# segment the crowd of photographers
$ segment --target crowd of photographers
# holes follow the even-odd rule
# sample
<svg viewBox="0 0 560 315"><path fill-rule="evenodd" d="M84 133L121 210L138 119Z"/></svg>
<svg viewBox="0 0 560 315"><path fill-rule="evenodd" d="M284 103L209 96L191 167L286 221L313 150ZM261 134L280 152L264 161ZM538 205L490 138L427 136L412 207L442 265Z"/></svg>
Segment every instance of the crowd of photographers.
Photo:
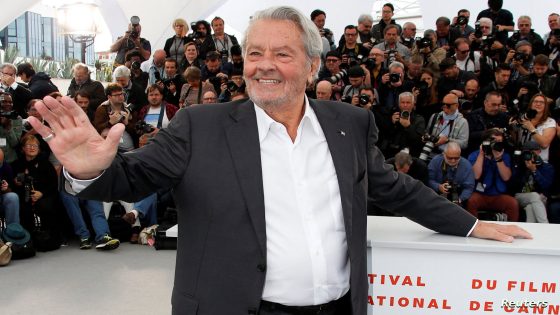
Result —
<svg viewBox="0 0 560 315"><path fill-rule="evenodd" d="M395 8L389 3L383 5L381 19L377 24L369 14L359 15L356 25L346 25L339 40L326 26L326 13L318 9L309 14L323 38L322 66L315 81L308 84L307 95L312 98L341 101L372 111L379 130L378 146L397 171L407 173L472 213L484 219L560 223L559 175L554 170L560 166L560 128L556 122L560 117L560 82L557 78L560 64L560 21L557 13L548 14L549 31L542 37L531 29L531 17L519 16L516 24L511 13L502 7L502 0L488 0L489 7L472 19L468 10L460 10L455 18L441 17L435 21L434 29L428 29L418 38L414 23L397 24L393 17ZM112 44L111 51L116 53L112 83L106 87L93 80L86 64L76 64L67 94L75 99L102 136L116 123L125 123L126 129L119 147L124 152L142 146L162 128L166 127L177 111L186 106L224 102L246 98L242 51L236 38L224 32L225 21L221 18L189 24L181 18L171 23L174 33L161 49L152 49L150 42L141 36L140 18L133 16L127 31ZM100 249L115 249L120 241L112 237L107 219L111 206L100 201L88 201L50 188L65 185L60 166L45 143L24 120L29 115L38 116L33 103L47 95L62 96L45 73L35 73L30 63L2 65L2 85L0 121L1 177L1 214L6 224L19 223L29 231L37 230L37 222L58 237L63 235L65 217L80 238L80 249L92 248L94 240ZM141 228L158 223L163 211L170 203L167 192L155 192L152 196L133 204L121 202L125 210L121 220L133 227L130 241L137 244ZM371 205L368 214L387 214L384 210ZM88 213L89 220L84 220L82 213ZM86 221L95 233L93 238Z"/></svg>

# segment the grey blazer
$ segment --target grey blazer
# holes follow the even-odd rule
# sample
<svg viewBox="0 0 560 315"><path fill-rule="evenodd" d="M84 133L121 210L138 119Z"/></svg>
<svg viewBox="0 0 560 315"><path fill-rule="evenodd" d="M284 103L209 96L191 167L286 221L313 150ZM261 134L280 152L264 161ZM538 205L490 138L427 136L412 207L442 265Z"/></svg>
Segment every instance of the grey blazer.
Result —
<svg viewBox="0 0 560 315"><path fill-rule="evenodd" d="M136 200L162 187L172 187L179 212L179 234L174 288L172 298L173 314L198 315L233 314L257 314L263 290L267 268L265 214L259 140L254 105L249 99L224 104L193 106L179 111L166 129L161 130L151 143L140 149L117 156L109 169L95 182L80 193L80 197L108 200ZM460 208L439 197L429 188L407 176L400 175L383 163L383 156L376 147L377 131L371 112L339 102L310 100L326 137L338 177L351 267L351 290L352 314L366 315L368 287L366 271L366 201L368 197L381 204L386 209L393 210L435 231L465 236L474 224L475 218Z"/></svg>

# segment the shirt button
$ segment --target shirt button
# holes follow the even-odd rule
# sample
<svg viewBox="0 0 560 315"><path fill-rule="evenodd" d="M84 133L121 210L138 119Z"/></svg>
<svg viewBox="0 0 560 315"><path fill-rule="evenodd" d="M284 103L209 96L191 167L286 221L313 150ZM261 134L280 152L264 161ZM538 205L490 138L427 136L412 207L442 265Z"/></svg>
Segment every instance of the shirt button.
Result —
<svg viewBox="0 0 560 315"><path fill-rule="evenodd" d="M265 272L266 270L266 264L264 263L259 264L257 265L257 269L261 272Z"/></svg>

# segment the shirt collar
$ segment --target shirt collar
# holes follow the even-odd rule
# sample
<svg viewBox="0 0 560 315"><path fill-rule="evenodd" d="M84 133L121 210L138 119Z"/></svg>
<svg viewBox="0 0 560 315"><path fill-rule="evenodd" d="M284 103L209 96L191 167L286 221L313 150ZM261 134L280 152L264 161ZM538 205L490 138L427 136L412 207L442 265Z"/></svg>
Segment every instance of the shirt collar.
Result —
<svg viewBox="0 0 560 315"><path fill-rule="evenodd" d="M268 134L270 130L272 124L279 123L273 119L261 108L255 104L254 105L256 116L257 124L259 136L259 142L262 143ZM307 96L304 97L305 103L304 114L299 124L298 129L298 133L301 132L301 128L305 121L309 122L312 129L316 134L321 134L321 130L322 130L317 117L314 111L310 105Z"/></svg>

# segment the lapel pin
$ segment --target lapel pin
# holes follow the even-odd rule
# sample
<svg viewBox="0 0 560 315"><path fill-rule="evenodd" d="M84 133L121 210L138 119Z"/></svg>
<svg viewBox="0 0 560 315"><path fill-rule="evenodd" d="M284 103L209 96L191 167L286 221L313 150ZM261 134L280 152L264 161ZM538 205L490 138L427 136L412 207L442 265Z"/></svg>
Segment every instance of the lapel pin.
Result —
<svg viewBox="0 0 560 315"><path fill-rule="evenodd" d="M346 135L344 131L343 130L339 130L338 133L343 136L345 136Z"/></svg>

